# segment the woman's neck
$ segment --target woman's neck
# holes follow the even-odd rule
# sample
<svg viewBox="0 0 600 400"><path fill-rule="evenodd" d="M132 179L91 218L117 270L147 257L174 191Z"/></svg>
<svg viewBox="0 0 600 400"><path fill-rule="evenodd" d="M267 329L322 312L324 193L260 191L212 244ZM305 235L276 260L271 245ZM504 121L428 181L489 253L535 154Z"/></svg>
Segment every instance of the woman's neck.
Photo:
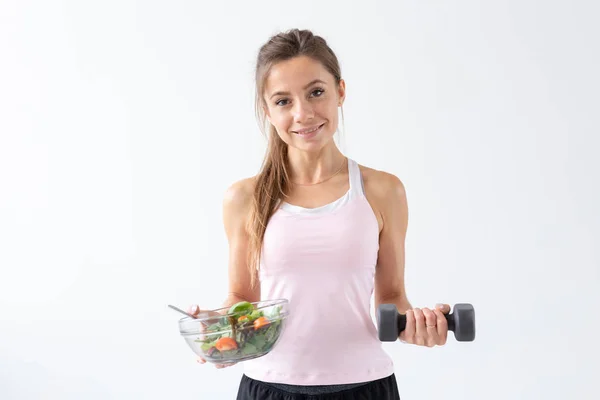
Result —
<svg viewBox="0 0 600 400"><path fill-rule="evenodd" d="M302 151L292 148L288 148L289 179L295 184L304 185L316 184L328 179L343 170L346 158L335 145L324 147L320 152L310 152Z"/></svg>

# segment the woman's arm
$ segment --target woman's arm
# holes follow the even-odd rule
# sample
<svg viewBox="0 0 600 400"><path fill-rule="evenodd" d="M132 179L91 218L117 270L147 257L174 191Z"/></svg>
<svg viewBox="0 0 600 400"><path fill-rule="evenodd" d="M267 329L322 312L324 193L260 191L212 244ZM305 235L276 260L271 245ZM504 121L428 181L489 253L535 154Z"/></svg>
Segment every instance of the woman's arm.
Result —
<svg viewBox="0 0 600 400"><path fill-rule="evenodd" d="M373 175L372 190L374 197L374 203L380 216L381 224L379 243L380 245L375 277L375 308L384 303L390 303L395 304L399 312L404 314L407 310L412 308L407 296L404 282L405 260L405 243L408 221L408 211L407 200L404 186L400 179L391 174L377 171Z"/></svg>
<svg viewBox="0 0 600 400"><path fill-rule="evenodd" d="M250 286L250 275L247 262L247 256L249 237L246 226L250 213L252 202L254 179L249 178L236 182L227 189L223 202L223 222L229 246L228 277L228 294L222 306L227 307L241 301L255 302L260 301L260 284L253 289Z"/></svg>

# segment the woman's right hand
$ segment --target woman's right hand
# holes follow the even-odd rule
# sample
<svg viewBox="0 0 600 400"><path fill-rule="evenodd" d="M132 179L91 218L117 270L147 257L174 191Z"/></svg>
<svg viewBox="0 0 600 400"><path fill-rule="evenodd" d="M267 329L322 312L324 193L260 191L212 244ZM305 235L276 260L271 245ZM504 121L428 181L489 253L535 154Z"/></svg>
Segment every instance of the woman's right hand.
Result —
<svg viewBox="0 0 600 400"><path fill-rule="evenodd" d="M191 305L188 309L188 313L196 317L202 313L203 313L209 316L217 316L221 314L213 311L201 310L198 305ZM234 365L237 363L225 363L223 364L215 364L215 367L219 369L229 367ZM206 360L199 356L197 362L201 364L205 364ZM204 328L204 324L200 323L200 332L202 332Z"/></svg>

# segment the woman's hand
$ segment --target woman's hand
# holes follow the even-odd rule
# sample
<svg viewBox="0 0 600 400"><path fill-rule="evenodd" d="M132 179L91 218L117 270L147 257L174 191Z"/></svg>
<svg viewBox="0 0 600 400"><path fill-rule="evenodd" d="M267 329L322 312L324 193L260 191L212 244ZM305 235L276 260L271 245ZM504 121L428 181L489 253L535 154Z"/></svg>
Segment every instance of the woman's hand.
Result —
<svg viewBox="0 0 600 400"><path fill-rule="evenodd" d="M399 334L399 339L406 343L430 347L445 345L447 339L448 327L445 315L450 312L450 305L446 304L437 304L433 310L426 308L415 308L411 309L406 312L406 328Z"/></svg>
<svg viewBox="0 0 600 400"><path fill-rule="evenodd" d="M209 315L214 315L216 316L220 313L214 312L210 312L205 310L201 310L198 305L191 305L188 309L188 313L196 317L202 313ZM234 365L237 363L226 363L224 364L215 364L215 367L219 369L229 367ZM205 364L206 360L199 356L197 362L201 364ZM204 324L200 323L200 331L202 332L204 328Z"/></svg>

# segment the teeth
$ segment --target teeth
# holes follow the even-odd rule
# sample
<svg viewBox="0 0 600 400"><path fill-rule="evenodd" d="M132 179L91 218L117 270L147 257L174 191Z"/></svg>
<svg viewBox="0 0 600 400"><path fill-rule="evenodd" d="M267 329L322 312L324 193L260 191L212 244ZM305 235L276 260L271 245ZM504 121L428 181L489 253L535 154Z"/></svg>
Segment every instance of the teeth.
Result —
<svg viewBox="0 0 600 400"><path fill-rule="evenodd" d="M311 133L319 129L321 127L319 126L309 131L300 132L296 132L296 133L301 134L306 134Z"/></svg>

